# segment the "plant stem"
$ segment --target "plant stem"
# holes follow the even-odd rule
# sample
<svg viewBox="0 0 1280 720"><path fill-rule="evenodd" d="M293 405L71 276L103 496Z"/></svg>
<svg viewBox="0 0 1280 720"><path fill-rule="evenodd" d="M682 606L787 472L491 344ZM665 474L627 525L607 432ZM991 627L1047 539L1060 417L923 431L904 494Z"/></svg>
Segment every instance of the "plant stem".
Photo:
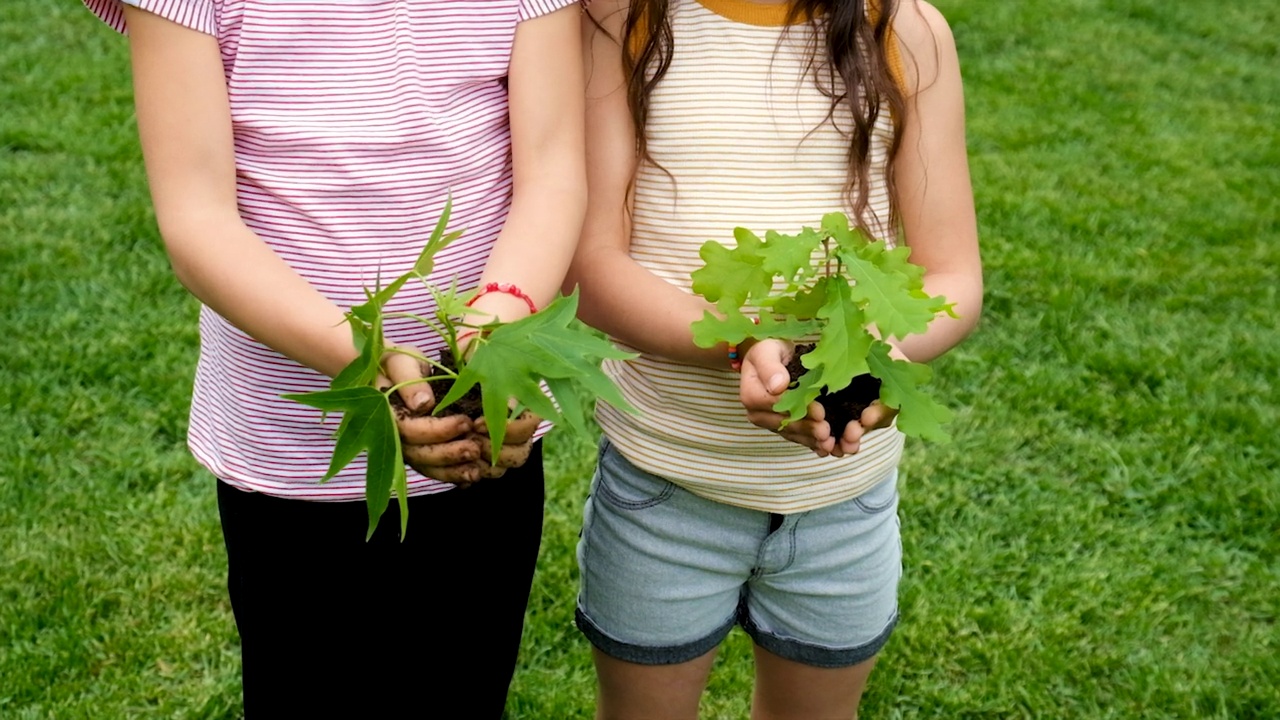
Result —
<svg viewBox="0 0 1280 720"><path fill-rule="evenodd" d="M448 375L434 375L405 381L397 384L383 391L383 394L389 398L394 393L404 387L422 383L428 383L435 380L450 379L456 379L456 374Z"/></svg>
<svg viewBox="0 0 1280 720"><path fill-rule="evenodd" d="M386 351L406 355L418 360L420 362L425 363L433 367L434 369L444 371L445 375L436 377L456 377L456 373L454 373L441 363L433 359L418 352L398 347L391 347Z"/></svg>
<svg viewBox="0 0 1280 720"><path fill-rule="evenodd" d="M391 313L385 313L384 317L391 318L397 318L412 319L428 326L439 335L444 338L447 334L446 329L435 321L423 316L408 312L395 312Z"/></svg>

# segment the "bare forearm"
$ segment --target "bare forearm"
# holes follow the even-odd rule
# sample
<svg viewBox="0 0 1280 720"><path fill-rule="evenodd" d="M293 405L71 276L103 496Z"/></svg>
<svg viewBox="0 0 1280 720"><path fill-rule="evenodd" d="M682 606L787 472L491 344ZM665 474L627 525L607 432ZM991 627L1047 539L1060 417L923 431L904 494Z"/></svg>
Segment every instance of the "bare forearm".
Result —
<svg viewBox="0 0 1280 720"><path fill-rule="evenodd" d="M513 283L530 296L538 308L543 308L557 295L570 264L581 228L585 207L585 183L580 172L530 180L527 190L518 188L505 224L495 244L481 279L481 284L492 282ZM509 296L486 297L476 303L478 308L506 319L517 319L528 311L523 302Z"/></svg>
<svg viewBox="0 0 1280 720"><path fill-rule="evenodd" d="M602 249L597 252L581 252L574 262L569 281L579 283L582 293L579 315L584 321L639 350L683 363L721 369L728 369L726 348L723 344L710 348L700 348L693 343L691 327L711 306L703 300L683 291L653 274L626 254L615 249Z"/></svg>
<svg viewBox="0 0 1280 720"><path fill-rule="evenodd" d="M482 283L513 283L529 296L538 308L546 307L560 288L577 244L586 210L586 172L584 154L584 86L579 28L579 8L568 7L521 23L516 32L508 77L514 183L512 204L482 277ZM521 299L505 293L490 293L474 303L477 310L508 322L523 317L530 311Z"/></svg>
<svg viewBox="0 0 1280 720"><path fill-rule="evenodd" d="M217 40L139 8L124 7L130 32L138 126L156 217L176 276L197 298L241 330L279 352L326 375L335 375L356 355L349 330L343 325L343 313L299 276L243 223L238 211L234 151L229 102Z"/></svg>
<svg viewBox="0 0 1280 720"><path fill-rule="evenodd" d="M199 300L247 334L280 353L327 376L334 376L357 355L342 311L297 274L236 217L209 223L194 223L178 228L162 228L174 270L178 278Z"/></svg>
<svg viewBox="0 0 1280 720"><path fill-rule="evenodd" d="M928 362L942 355L960 343L976 326L982 307L982 288L980 276L976 279L970 275L956 274L939 274L926 278L924 290L931 295L941 295L954 305L954 311L958 317L940 316L933 321L925 333L909 336L903 340L893 339L892 343L896 346L911 360L917 362Z"/></svg>

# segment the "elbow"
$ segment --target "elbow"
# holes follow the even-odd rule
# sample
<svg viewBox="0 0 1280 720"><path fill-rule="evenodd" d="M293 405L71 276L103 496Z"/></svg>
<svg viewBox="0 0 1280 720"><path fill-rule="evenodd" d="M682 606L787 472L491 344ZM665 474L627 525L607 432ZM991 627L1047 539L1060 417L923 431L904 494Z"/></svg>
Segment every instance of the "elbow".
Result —
<svg viewBox="0 0 1280 720"><path fill-rule="evenodd" d="M595 253L591 252L589 248L580 243L576 249L565 275L563 286L563 291L567 294L576 290L584 299L592 295L595 290L592 279L597 277Z"/></svg>
<svg viewBox="0 0 1280 720"><path fill-rule="evenodd" d="M580 269L580 265L576 254L566 272L562 285L562 293L566 295L571 294L580 288L583 275Z"/></svg>
<svg viewBox="0 0 1280 720"><path fill-rule="evenodd" d="M607 314L604 308L608 304L611 292L609 278L616 277L616 268L610 270L608 252L587 242L579 245L564 279L564 292L568 294L576 291L579 297L578 318L592 327L601 328L601 323L607 322Z"/></svg>
<svg viewBox="0 0 1280 720"><path fill-rule="evenodd" d="M969 336L978 326L981 319L984 302L984 288L980 271L966 283L966 292L961 293L956 299L953 308L957 317L956 321L961 331L959 340Z"/></svg>
<svg viewBox="0 0 1280 720"><path fill-rule="evenodd" d="M207 249L214 247L226 248L226 244L235 238L235 225L243 226L237 214L229 218L220 213L205 213L190 211L177 213L157 213L158 226L174 276L189 291L203 301L210 271L211 257ZM210 238L217 238L219 242L211 242Z"/></svg>
<svg viewBox="0 0 1280 720"><path fill-rule="evenodd" d="M983 300L981 288L979 288L974 300L967 309L967 316L963 318L965 321L964 330L964 336L966 337L974 332L977 328L980 322L983 308Z"/></svg>
<svg viewBox="0 0 1280 720"><path fill-rule="evenodd" d="M179 282L189 291L199 297L199 261L194 251L199 242L195 238L196 232L195 223L169 219L158 215L159 230L173 274Z"/></svg>

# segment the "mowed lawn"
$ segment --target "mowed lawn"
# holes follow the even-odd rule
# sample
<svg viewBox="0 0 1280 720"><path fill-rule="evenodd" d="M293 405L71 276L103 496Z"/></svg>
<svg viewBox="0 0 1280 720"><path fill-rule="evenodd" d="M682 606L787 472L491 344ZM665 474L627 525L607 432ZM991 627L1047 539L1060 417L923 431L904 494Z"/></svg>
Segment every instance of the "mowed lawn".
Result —
<svg viewBox="0 0 1280 720"><path fill-rule="evenodd" d="M938 391L959 413L950 446L911 442L903 473L901 514L906 567L899 629L883 654L864 703L864 718L1280 718L1280 303L1280 53L1277 3L1144 0L936 0L953 25L966 72L971 155L987 275L987 309L978 333L936 365ZM126 44L72 1L7 0L0 5L0 338L0 718L232 718L238 716L238 658L211 478L188 457L183 440L194 356L196 304L171 277L151 215L132 118ZM545 541L509 718L589 718L594 690L588 647L573 627L574 546L593 457L591 439L549 438L550 494ZM722 652L703 707L707 718L746 718L751 674L749 641L736 632ZM455 622L485 622L472 597L421 598L405 603L442 605ZM443 667L393 693L466 680L466 668ZM476 527L476 537L501 536L501 527Z"/></svg>

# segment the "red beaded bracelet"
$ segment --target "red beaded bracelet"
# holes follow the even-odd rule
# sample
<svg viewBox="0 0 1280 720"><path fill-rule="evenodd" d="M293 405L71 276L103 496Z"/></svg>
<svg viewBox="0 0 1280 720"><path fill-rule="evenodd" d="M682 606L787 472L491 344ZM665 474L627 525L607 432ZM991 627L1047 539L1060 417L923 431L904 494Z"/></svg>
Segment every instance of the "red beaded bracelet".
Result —
<svg viewBox="0 0 1280 720"><path fill-rule="evenodd" d="M505 283L491 282L481 287L476 294L465 305L470 308L479 298L487 294L494 293L503 293L511 295L524 301L532 314L537 313L537 308L532 298L523 291L517 286L511 283Z"/></svg>

